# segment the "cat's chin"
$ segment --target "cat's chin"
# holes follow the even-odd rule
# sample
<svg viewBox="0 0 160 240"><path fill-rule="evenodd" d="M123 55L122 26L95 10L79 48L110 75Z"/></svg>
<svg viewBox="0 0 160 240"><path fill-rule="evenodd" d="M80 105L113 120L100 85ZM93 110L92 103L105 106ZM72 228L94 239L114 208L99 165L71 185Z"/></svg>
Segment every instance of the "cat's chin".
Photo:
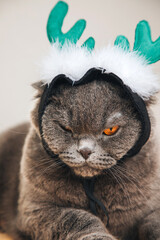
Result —
<svg viewBox="0 0 160 240"><path fill-rule="evenodd" d="M106 174L106 170L110 168L114 165L116 164L116 160L112 159L112 162L108 162L108 164L104 164L98 165L100 164L95 165L94 163L94 165L91 163L87 163L87 162L75 165L74 165L70 163L67 164L72 170L76 175L83 177L92 177L104 174L105 172Z"/></svg>
<svg viewBox="0 0 160 240"><path fill-rule="evenodd" d="M93 177L99 175L101 175L103 171L102 169L97 169L87 166L80 166L82 167L77 167L73 168L74 173L79 176L84 177Z"/></svg>

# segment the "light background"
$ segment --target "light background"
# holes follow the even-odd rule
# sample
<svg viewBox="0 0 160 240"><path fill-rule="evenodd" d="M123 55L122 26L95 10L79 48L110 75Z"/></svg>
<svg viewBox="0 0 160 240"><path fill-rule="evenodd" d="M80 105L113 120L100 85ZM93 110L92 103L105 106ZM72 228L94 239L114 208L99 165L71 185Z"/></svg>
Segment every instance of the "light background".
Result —
<svg viewBox="0 0 160 240"><path fill-rule="evenodd" d="M53 0L0 0L0 132L11 126L29 119L29 113L33 96L33 91L29 84L39 80L38 68L37 66L41 59L47 54L49 47L49 43L47 39L45 30L48 14L57 1ZM152 37L154 41L160 34L160 0L65 0L70 6L68 14L64 21L63 30L67 31L78 19L83 18L87 20L87 27L80 41L82 42L91 35L96 39L96 47L100 47L109 43L113 43L117 35L122 34L127 36L133 47L134 31L136 25L139 21L144 19L149 21L152 31ZM160 133L160 125L159 121L160 117L160 100L154 109L154 111L157 121L157 133ZM155 72L160 75L160 63L154 64ZM0 234L0 239L4 237Z"/></svg>
<svg viewBox="0 0 160 240"><path fill-rule="evenodd" d="M38 64L43 57L48 53L49 45L45 30L48 14L57 1L53 0L0 0L0 132L8 127L29 119L29 113L33 96L33 91L29 84L39 80ZM68 14L64 22L63 31L67 31L78 19L83 18L87 20L87 27L80 41L82 42L91 35L96 39L96 47L100 47L114 42L117 35L122 34L127 36L133 47L134 31L136 25L139 21L144 19L149 21L152 31L152 39L155 40L160 34L160 0L85 0L66 0L70 7ZM160 75L160 63L154 64L155 71ZM159 114L159 105L156 106L156 114L157 120Z"/></svg>

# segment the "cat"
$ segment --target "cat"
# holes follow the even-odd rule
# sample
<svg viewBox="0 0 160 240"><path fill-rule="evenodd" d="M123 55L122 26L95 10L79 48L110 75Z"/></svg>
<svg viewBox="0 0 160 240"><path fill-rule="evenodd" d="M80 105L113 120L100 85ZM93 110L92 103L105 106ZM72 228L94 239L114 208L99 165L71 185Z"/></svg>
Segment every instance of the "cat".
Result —
<svg viewBox="0 0 160 240"><path fill-rule="evenodd" d="M50 240L54 239L71 240L89 240L93 239L102 240L145 240L160 239L160 184L159 163L154 132L154 120L150 112L151 126L151 135L149 140L135 156L122 159L129 149L135 144L141 133L142 124L136 111L131 101L124 93L121 87L110 82L95 79L88 83L76 86L65 83L57 84L42 117L43 140L56 156L52 157L44 148L39 127L38 111L42 95L45 87L43 83L39 82L33 85L37 92L35 106L31 113L31 123L22 124L2 134L0 138L0 226L1 230L11 235L14 240ZM94 178L94 195L101 204L96 204L96 209L97 216L92 213L90 206L94 202L89 199L83 183L84 179L89 180ZM105 130L112 131L114 126L116 129L114 134L107 135ZM146 101L148 112L152 102ZM107 210L108 217L105 213Z"/></svg>

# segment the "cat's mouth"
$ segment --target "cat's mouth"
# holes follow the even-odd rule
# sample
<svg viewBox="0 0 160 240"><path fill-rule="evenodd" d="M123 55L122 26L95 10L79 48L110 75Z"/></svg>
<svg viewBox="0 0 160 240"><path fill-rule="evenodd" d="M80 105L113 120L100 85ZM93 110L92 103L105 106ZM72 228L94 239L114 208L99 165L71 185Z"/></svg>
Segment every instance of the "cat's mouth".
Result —
<svg viewBox="0 0 160 240"><path fill-rule="evenodd" d="M97 175L101 175L103 173L108 169L115 165L116 165L117 161L112 157L108 155L106 158L102 157L101 158L93 157L92 158L90 157L86 160L83 158L71 158L69 155L68 157L64 156L61 153L60 157L61 159L76 175L84 177L92 177Z"/></svg>
<svg viewBox="0 0 160 240"><path fill-rule="evenodd" d="M116 162L115 160L113 161L111 161L106 164L101 163L97 164L90 163L86 162L82 165L80 166L72 166L72 168L75 174L83 177L91 177L102 174L102 172L103 172L109 168L110 168L117 163Z"/></svg>

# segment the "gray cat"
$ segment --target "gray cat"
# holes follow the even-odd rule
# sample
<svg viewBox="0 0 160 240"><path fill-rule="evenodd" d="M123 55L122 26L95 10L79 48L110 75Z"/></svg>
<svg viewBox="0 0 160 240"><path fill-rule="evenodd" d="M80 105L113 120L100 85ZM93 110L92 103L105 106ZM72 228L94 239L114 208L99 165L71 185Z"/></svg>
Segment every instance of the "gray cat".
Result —
<svg viewBox="0 0 160 240"><path fill-rule="evenodd" d="M139 139L143 125L131 99L125 94L121 86L96 78L89 82L75 86L62 81L55 86L46 106L40 122L39 117L41 113L40 106L45 86L40 82L33 85L37 90L36 103L31 115L31 124L24 124L2 134L0 138L0 224L1 230L11 235L14 240L28 239L33 240L51 240L55 239L80 240L102 239L109 240L121 239L126 240L160 240L160 179L157 153L154 138L153 124L151 119L152 130L150 138L147 142L135 156L123 158ZM152 102L147 101L146 104L148 109Z"/></svg>

